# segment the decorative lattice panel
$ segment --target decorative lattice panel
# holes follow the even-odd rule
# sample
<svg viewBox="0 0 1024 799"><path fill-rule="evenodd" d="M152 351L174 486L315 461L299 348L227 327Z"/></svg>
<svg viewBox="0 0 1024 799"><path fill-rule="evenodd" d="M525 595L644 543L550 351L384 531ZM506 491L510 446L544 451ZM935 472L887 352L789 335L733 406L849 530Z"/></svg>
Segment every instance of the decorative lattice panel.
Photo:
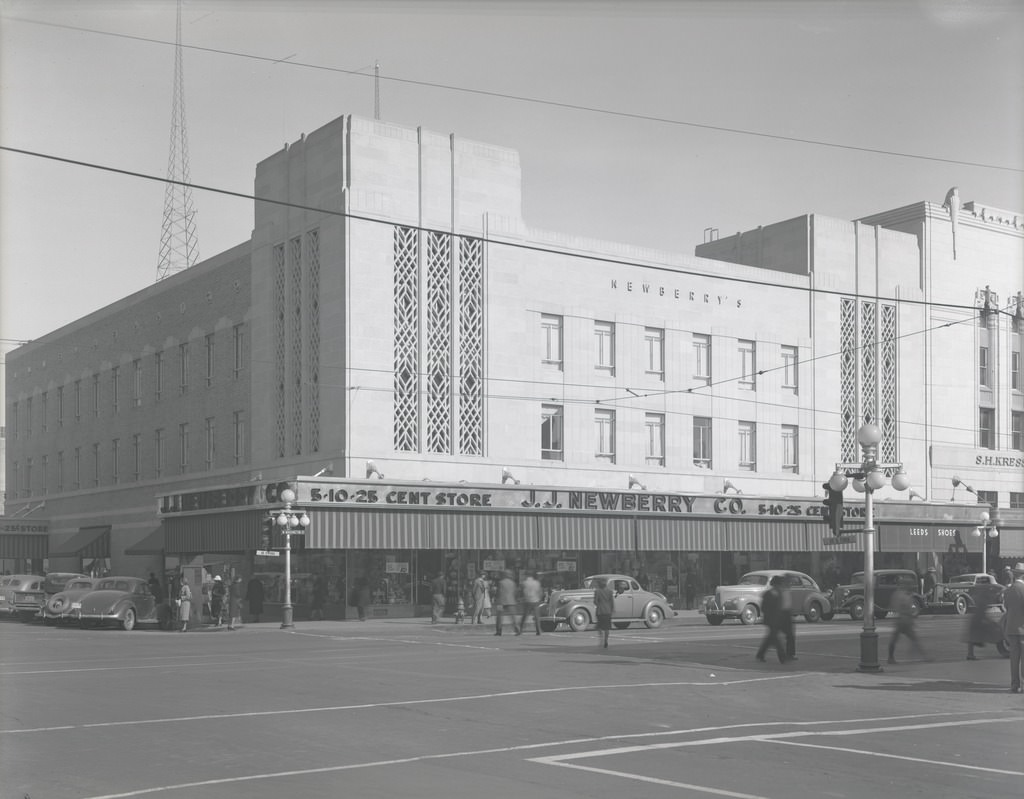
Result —
<svg viewBox="0 0 1024 799"><path fill-rule="evenodd" d="M290 291L291 322L290 337L291 394L290 398L291 404L290 411L292 454L297 455L302 454L302 412L303 406L302 363L303 344L302 337L302 324L304 311L303 302L301 238L291 238L289 251Z"/></svg>
<svg viewBox="0 0 1024 799"><path fill-rule="evenodd" d="M840 430L842 461L850 462L858 458L858 449L856 435L858 425L857 406L857 340L856 307L855 301L843 298L840 305Z"/></svg>
<svg viewBox="0 0 1024 799"><path fill-rule="evenodd" d="M482 242L478 239L460 237L459 270L460 301L459 306L459 449L462 454L483 455L483 281Z"/></svg>
<svg viewBox="0 0 1024 799"><path fill-rule="evenodd" d="M897 352L896 307L891 305L880 305L880 338L878 352L878 378L879 394L878 423L882 433L879 455L882 462L894 462L898 461L897 442Z"/></svg>
<svg viewBox="0 0 1024 799"><path fill-rule="evenodd" d="M419 448L419 360L420 338L419 283L419 261L418 232L413 228L395 227L394 232L394 444L396 451L416 452Z"/></svg>
<svg viewBox="0 0 1024 799"><path fill-rule="evenodd" d="M426 408L427 434L427 451L439 453L452 453L452 354L451 350L453 326L452 301L451 237L442 233L429 232L427 236L426 273L427 404Z"/></svg>
<svg viewBox="0 0 1024 799"><path fill-rule="evenodd" d="M307 233L306 240L308 295L306 319L307 327L307 396L310 452L315 453L320 451L320 401L319 382L320 360L320 265L319 231L315 229Z"/></svg>
<svg viewBox="0 0 1024 799"><path fill-rule="evenodd" d="M860 382L861 398L860 415L863 424L877 423L877 344L876 305L871 302L861 302L860 336Z"/></svg>
<svg viewBox="0 0 1024 799"><path fill-rule="evenodd" d="M278 245L273 248L273 302L274 324L274 432L275 450L277 457L284 457L286 437L286 355L285 292L286 280L284 250L284 245Z"/></svg>

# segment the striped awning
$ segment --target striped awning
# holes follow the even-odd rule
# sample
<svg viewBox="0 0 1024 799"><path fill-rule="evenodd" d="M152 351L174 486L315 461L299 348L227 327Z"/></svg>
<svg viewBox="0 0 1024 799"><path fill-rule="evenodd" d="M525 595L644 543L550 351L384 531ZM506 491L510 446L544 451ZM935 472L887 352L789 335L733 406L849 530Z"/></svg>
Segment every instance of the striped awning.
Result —
<svg viewBox="0 0 1024 799"><path fill-rule="evenodd" d="M409 549L432 548L428 515L390 511L346 510L309 510L310 524L306 533L306 547L314 549Z"/></svg>
<svg viewBox="0 0 1024 799"><path fill-rule="evenodd" d="M537 548L537 518L530 513L430 513L413 515L425 516L431 525L433 548L446 550L469 549L517 550L532 550Z"/></svg>
<svg viewBox="0 0 1024 799"><path fill-rule="evenodd" d="M48 548L49 538L48 533L20 534L2 533L0 537L0 559L42 559L48 557Z"/></svg>
<svg viewBox="0 0 1024 799"><path fill-rule="evenodd" d="M139 542L126 548L125 555L157 555L162 554L165 550L166 536L164 527L161 525L147 535Z"/></svg>
<svg viewBox="0 0 1024 799"><path fill-rule="evenodd" d="M634 519L630 517L573 516L565 515L542 516L537 517L538 526L537 549L544 550L633 551L635 542L634 529Z"/></svg>
<svg viewBox="0 0 1024 799"><path fill-rule="evenodd" d="M717 551L723 548L725 522L715 519L642 518L637 520L637 551Z"/></svg>
<svg viewBox="0 0 1024 799"><path fill-rule="evenodd" d="M810 525L804 522L782 521L774 522L726 522L723 550L746 551L789 552L818 550L818 546L812 546L812 531L819 539L829 534L825 524Z"/></svg>
<svg viewBox="0 0 1024 799"><path fill-rule="evenodd" d="M259 509L182 517L169 516L164 518L165 538L164 550L169 553L205 553L242 552L259 548L263 522L265 513Z"/></svg>
<svg viewBox="0 0 1024 799"><path fill-rule="evenodd" d="M49 558L70 557L79 556L83 558L92 559L106 558L110 557L110 534L111 528L108 524L103 526L83 527L69 539L49 552Z"/></svg>

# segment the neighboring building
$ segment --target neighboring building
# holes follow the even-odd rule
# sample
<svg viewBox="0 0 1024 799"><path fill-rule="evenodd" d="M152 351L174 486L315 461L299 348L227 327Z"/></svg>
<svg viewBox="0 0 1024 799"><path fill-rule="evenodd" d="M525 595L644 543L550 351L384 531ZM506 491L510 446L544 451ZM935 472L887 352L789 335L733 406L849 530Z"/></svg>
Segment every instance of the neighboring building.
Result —
<svg viewBox="0 0 1024 799"><path fill-rule="evenodd" d="M343 615L352 580L370 578L379 613L413 613L422 575L444 569L456 590L478 569L529 568L558 575L614 569L645 573L655 589L680 596L688 579L702 592L744 570L785 563L818 576L859 569L858 544L831 545L819 519L821 486L838 462L860 461L855 431L866 420L881 426L880 461L904 463L919 496L948 505L954 476L1000 506L1006 528L1001 556L1024 557L1024 456L1020 372L1024 221L971 203L957 212L955 261L950 211L928 202L850 223L813 214L702 245L694 258L527 229L521 217L521 173L516 151L345 115L257 164L255 225L251 240L9 353L7 364L7 512L45 500L50 566L141 573L157 567L193 569L193 579L228 570L262 574L274 599L280 586L280 558L261 556L263 523L288 482L313 521L295 558L297 599L307 601L317 575L325 581L333 615ZM920 558L944 552L952 569L979 553L971 506L956 514L956 547L938 536L939 506L899 501L895 491L879 490L880 562L924 566ZM0 540L0 557L21 557ZM910 539L909 522L929 535ZM954 499L973 503L964 487Z"/></svg>

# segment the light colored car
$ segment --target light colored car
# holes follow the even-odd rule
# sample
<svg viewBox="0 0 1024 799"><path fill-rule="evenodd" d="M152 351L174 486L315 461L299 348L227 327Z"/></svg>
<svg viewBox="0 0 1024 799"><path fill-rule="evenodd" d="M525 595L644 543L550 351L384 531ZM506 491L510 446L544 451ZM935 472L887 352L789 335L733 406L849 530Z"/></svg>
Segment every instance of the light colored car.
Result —
<svg viewBox="0 0 1024 799"><path fill-rule="evenodd" d="M80 576L66 582L62 590L49 597L41 612L44 623L62 623L68 621L77 621L79 617L80 604L81 597L93 590L98 580L84 576Z"/></svg>
<svg viewBox="0 0 1024 799"><path fill-rule="evenodd" d="M974 609L977 597L983 597L987 605L1001 605L1004 588L993 575L982 573L968 573L955 576L934 586L934 597L926 597L926 601L942 605L951 605L958 615L964 615Z"/></svg>
<svg viewBox="0 0 1024 799"><path fill-rule="evenodd" d="M790 570L777 569L753 571L742 576L736 585L717 586L715 594L703 598L701 609L710 625L719 625L727 618L738 619L744 624L756 624L762 619L762 599L771 579L776 576L782 576L790 593L792 611L794 615L803 615L807 621L812 623L833 618L834 610L830 600L813 579L804 573Z"/></svg>
<svg viewBox="0 0 1024 799"><path fill-rule="evenodd" d="M658 628L666 618L674 618L677 614L662 594L644 590L634 577L616 574L604 574L585 577L581 588L574 590L553 590L547 600L537 607L542 630L549 632L564 624L574 631L583 631L598 620L593 599L595 589L600 579L606 579L614 594L614 611L612 622L616 628L623 629L635 622L641 622L648 628Z"/></svg>
<svg viewBox="0 0 1024 799"><path fill-rule="evenodd" d="M19 608L19 597L23 606L26 602L25 595L42 591L44 577L40 575L15 574L0 576L0 616L12 617L19 615L29 618L38 612L38 605L30 612Z"/></svg>
<svg viewBox="0 0 1024 799"><path fill-rule="evenodd" d="M115 576L101 578L92 591L85 594L76 602L71 603L73 607L77 604L79 622L84 626L91 624L101 625L111 622L116 622L125 630L132 630L139 624L164 624L164 619L160 609L165 608L151 592L146 580L142 578Z"/></svg>

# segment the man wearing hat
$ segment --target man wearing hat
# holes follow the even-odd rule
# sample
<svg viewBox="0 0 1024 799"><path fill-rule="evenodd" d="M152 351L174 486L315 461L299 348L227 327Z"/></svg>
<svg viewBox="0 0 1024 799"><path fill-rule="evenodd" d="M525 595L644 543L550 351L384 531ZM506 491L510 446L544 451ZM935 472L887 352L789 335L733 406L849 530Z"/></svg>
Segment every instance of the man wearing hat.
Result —
<svg viewBox="0 0 1024 799"><path fill-rule="evenodd" d="M224 607L227 590L220 575L214 576L214 581L211 593L211 614L217 627L222 626L225 607Z"/></svg>
<svg viewBox="0 0 1024 799"><path fill-rule="evenodd" d="M1024 692L1022 685L1021 658L1022 652L1022 638L1024 638L1024 562L1018 562L1013 569L1014 582L1004 591L1003 602L1006 612L1004 620L1006 636L1010 652L1010 664L1011 692L1018 693Z"/></svg>

